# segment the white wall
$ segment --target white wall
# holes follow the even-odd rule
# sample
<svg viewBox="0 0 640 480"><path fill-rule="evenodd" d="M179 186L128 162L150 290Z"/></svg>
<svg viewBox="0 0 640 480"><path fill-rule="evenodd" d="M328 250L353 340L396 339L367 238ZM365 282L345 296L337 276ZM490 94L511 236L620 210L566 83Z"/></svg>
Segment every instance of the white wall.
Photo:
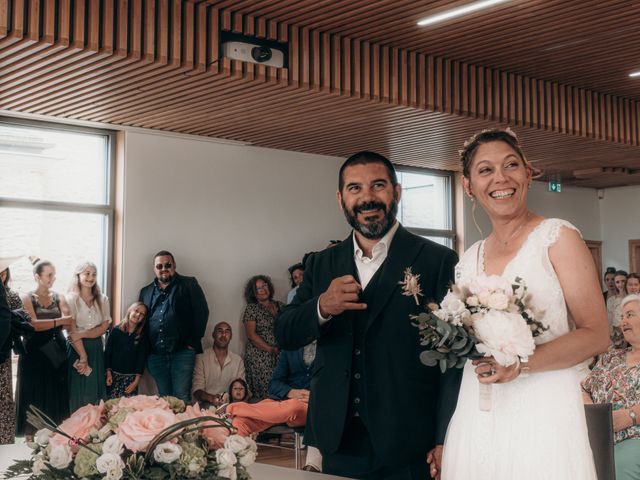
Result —
<svg viewBox="0 0 640 480"><path fill-rule="evenodd" d="M628 240L633 239L640 239L640 186L632 186L607 189L604 190L602 199L599 203L603 245L603 267L610 266L625 270L629 270L629 251Z"/></svg>
<svg viewBox="0 0 640 480"><path fill-rule="evenodd" d="M179 273L197 277L205 292L211 312L204 345L210 345L212 324L223 320L229 322L234 330L231 348L238 353L243 343L240 320L244 302L242 293L245 282L250 276L260 273L270 275L275 283L276 298L284 300L289 289L287 267L301 260L303 253L324 248L330 239L343 239L349 230L335 199L338 169L343 159L244 146L235 146L183 138L127 132L125 143L124 229L123 250L123 309L137 299L139 289L153 279L152 254L164 248L174 253Z"/></svg>
<svg viewBox="0 0 640 480"><path fill-rule="evenodd" d="M596 190L563 186L562 193L551 193L546 190L547 184L543 182L533 182L527 198L527 202L530 210L545 217L552 217L565 219L575 225L581 232L585 240L603 240L600 225L600 209ZM474 224L471 212L471 203L465 195L464 209L465 249L481 238L480 234ZM485 237L491 232L491 226L488 218L480 206L477 206L475 214L476 219Z"/></svg>

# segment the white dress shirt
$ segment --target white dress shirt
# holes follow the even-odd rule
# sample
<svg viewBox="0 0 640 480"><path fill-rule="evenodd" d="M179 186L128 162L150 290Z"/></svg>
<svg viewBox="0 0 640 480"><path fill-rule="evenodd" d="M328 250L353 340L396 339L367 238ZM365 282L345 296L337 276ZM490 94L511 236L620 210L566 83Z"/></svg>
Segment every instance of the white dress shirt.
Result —
<svg viewBox="0 0 640 480"><path fill-rule="evenodd" d="M354 246L354 260L362 289L363 291L387 257L389 248L393 238L399 226L399 222L397 220L389 231L375 244L372 250L372 255L370 258L365 256L363 251L357 241L355 232L351 233ZM326 318L321 315L320 310L319 302L318 300L317 310L318 318L321 325L331 319L331 316Z"/></svg>

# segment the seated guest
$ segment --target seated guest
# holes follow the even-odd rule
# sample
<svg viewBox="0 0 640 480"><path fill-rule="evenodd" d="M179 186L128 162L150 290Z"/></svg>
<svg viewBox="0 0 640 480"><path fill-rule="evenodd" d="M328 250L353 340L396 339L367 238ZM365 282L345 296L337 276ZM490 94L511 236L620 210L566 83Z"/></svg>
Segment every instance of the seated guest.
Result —
<svg viewBox="0 0 640 480"><path fill-rule="evenodd" d="M624 346L622 333L619 328L621 316L621 312L620 307L622 299L627 295L626 288L626 284L628 273L622 270L615 271L614 281L616 289L616 295L608 296L607 301L607 310L609 325L611 339L611 343L614 348L620 348Z"/></svg>
<svg viewBox="0 0 640 480"><path fill-rule="evenodd" d="M627 294L640 294L640 275L637 273L630 273L627 278L626 287Z"/></svg>
<svg viewBox="0 0 640 480"><path fill-rule="evenodd" d="M239 378L244 379L245 375L244 362L240 356L230 351L228 347L232 336L231 326L226 322L220 322L215 325L212 336L214 341L212 348L196 356L192 382L193 397L203 406L210 404L218 407L226 400L225 395L232 381Z"/></svg>
<svg viewBox="0 0 640 480"><path fill-rule="evenodd" d="M144 371L147 353L147 343L143 336L147 307L141 302L135 302L128 309L121 323L113 328L107 339L104 356L105 360L107 394L110 399L119 397L136 395L139 382Z"/></svg>
<svg viewBox="0 0 640 480"><path fill-rule="evenodd" d="M288 270L290 277L290 281L292 289L289 292L287 296L287 304L291 303L295 295L300 284L302 283L304 274L304 267L302 263L298 263L289 267Z"/></svg>
<svg viewBox="0 0 640 480"><path fill-rule="evenodd" d="M244 359L246 370L246 378L253 398L262 399L267 397L268 386L274 370L279 353L274 334L274 324L275 318L284 306L281 302L273 299L274 293L273 283L269 277L264 275L256 275L247 281L244 294L247 305L243 314L243 322L246 330L247 340Z"/></svg>
<svg viewBox="0 0 640 480"><path fill-rule="evenodd" d="M615 267L607 267L604 276L604 285L606 289L603 293L604 299L606 304L608 297L616 296L617 290L615 286L615 281L614 281L616 269Z"/></svg>
<svg viewBox="0 0 640 480"><path fill-rule="evenodd" d="M238 379L233 380L229 386L227 395L229 403L238 402L249 402L251 395L247 384L245 380L241 378L236 378Z"/></svg>
<svg viewBox="0 0 640 480"><path fill-rule="evenodd" d="M625 339L629 346L625 349L611 350L601 356L593 370L582 383L585 403L611 403L613 410L614 447L616 480L630 480L640 478L640 426L637 421L640 416L640 295L632 294L624 298L621 303L622 314L621 327Z"/></svg>
<svg viewBox="0 0 640 480"><path fill-rule="evenodd" d="M275 425L285 423L291 427L301 427L305 425L308 407L310 382L313 369L316 351L316 341L295 351L282 351L268 387L269 398L254 404L243 402L230 403L226 409L226 413L232 420L233 426L237 428L239 435L246 436L263 431ZM321 458L320 453L316 448L308 446L306 470L321 471Z"/></svg>

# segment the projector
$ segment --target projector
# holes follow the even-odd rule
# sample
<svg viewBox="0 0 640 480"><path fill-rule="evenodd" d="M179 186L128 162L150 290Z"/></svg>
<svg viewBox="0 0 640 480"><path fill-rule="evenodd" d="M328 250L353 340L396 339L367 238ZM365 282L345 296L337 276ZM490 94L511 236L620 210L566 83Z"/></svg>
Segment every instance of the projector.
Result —
<svg viewBox="0 0 640 480"><path fill-rule="evenodd" d="M284 53L279 49L263 45L254 44L240 41L230 41L222 43L223 56L231 59L280 68L284 67Z"/></svg>

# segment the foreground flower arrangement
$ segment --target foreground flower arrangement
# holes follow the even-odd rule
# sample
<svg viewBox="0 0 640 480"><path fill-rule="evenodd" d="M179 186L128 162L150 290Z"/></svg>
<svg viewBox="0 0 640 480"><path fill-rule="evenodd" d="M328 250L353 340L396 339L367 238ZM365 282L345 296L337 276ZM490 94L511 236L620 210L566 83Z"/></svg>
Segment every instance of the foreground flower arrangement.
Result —
<svg viewBox="0 0 640 480"><path fill-rule="evenodd" d="M231 434L233 427L209 410L201 410L198 405L188 406L176 398L139 395L134 397L113 399L96 405L85 405L58 426L36 408L32 407L27 419L38 431L29 446L33 449L32 459L17 462L6 471L3 478L22 476L31 480L59 479L66 480L122 480L211 479L248 480L250 476L245 468L255 462L257 447L253 440Z"/></svg>
<svg viewBox="0 0 640 480"><path fill-rule="evenodd" d="M431 366L439 365L442 372L454 367L461 368L468 359L476 359L491 355L499 365L509 366L519 361L525 361L535 348L535 338L549 328L536 318L540 316L528 306L530 299L523 279L517 278L512 282L497 275L488 276L480 275L467 285L453 285L441 303L440 307L434 304L429 304L429 310L411 318L419 330L421 344L426 349L419 355L423 364Z"/></svg>

